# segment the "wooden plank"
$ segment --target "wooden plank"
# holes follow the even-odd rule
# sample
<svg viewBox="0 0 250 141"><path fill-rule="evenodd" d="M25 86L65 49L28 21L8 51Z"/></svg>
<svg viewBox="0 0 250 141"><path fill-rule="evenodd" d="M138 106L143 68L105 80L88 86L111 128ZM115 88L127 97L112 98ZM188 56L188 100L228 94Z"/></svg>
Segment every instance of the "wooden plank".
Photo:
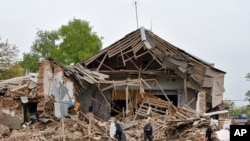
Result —
<svg viewBox="0 0 250 141"><path fill-rule="evenodd" d="M108 105L109 106L111 106L110 102L109 102L103 93L97 85L96 86L98 90L101 94Z"/></svg>
<svg viewBox="0 0 250 141"><path fill-rule="evenodd" d="M129 61L137 68L138 71L139 69L139 68L134 61L130 59ZM126 56L128 57L127 53Z"/></svg>
<svg viewBox="0 0 250 141"><path fill-rule="evenodd" d="M126 66L126 61L125 63L124 57L122 51L121 52L120 51L123 62L123 65Z"/></svg>
<svg viewBox="0 0 250 141"><path fill-rule="evenodd" d="M222 111L217 111L208 113L204 113L203 116L210 116L224 113L228 113L228 110L220 110Z"/></svg>
<svg viewBox="0 0 250 141"><path fill-rule="evenodd" d="M183 81L184 85L184 91L185 99L185 103L186 103L188 99L187 96L187 87L186 76L186 72L184 75L184 80L183 78L184 83Z"/></svg>
<svg viewBox="0 0 250 141"><path fill-rule="evenodd" d="M109 70L113 71L115 70L103 63L102 65L109 69ZM99 59L98 61L97 59L96 61L100 63Z"/></svg>
<svg viewBox="0 0 250 141"><path fill-rule="evenodd" d="M129 108L128 105L129 107L128 102L128 95L129 97L128 85L126 88L126 114L129 110Z"/></svg>
<svg viewBox="0 0 250 141"><path fill-rule="evenodd" d="M92 71L91 73L94 77L95 75L95 78L103 80L109 78L109 75L108 75L94 71Z"/></svg>
<svg viewBox="0 0 250 141"><path fill-rule="evenodd" d="M145 51L147 52L144 52L136 56L136 58L138 58L145 55L145 54L149 53L149 51Z"/></svg>
<svg viewBox="0 0 250 141"><path fill-rule="evenodd" d="M143 72L144 71L151 65L154 60L153 59L143 68Z"/></svg>
<svg viewBox="0 0 250 141"><path fill-rule="evenodd" d="M107 56L107 53L106 53L102 60L99 64L99 65L96 70L97 71L99 71L100 68Z"/></svg>
<svg viewBox="0 0 250 141"><path fill-rule="evenodd" d="M166 114L166 111L164 110L160 110L156 108L151 107L151 111L157 113L162 114ZM150 107L144 105L144 106L141 107L146 109L146 110Z"/></svg>
<svg viewBox="0 0 250 141"><path fill-rule="evenodd" d="M167 95L160 85L158 81L156 79L155 81L156 83L164 95L167 100L170 101L168 97L167 96Z"/></svg>
<svg viewBox="0 0 250 141"><path fill-rule="evenodd" d="M12 92L22 89L29 86L27 85L29 84L23 84L25 85L18 86L13 89L9 90Z"/></svg>

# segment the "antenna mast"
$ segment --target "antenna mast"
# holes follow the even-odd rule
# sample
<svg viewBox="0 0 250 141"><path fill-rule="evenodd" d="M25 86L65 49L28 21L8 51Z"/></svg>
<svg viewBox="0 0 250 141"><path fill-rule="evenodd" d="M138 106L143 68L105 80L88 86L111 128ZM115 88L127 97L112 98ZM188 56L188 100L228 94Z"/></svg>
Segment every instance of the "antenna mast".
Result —
<svg viewBox="0 0 250 141"><path fill-rule="evenodd" d="M136 16L137 28L139 28L138 21L137 8L137 0L135 0L135 8Z"/></svg>

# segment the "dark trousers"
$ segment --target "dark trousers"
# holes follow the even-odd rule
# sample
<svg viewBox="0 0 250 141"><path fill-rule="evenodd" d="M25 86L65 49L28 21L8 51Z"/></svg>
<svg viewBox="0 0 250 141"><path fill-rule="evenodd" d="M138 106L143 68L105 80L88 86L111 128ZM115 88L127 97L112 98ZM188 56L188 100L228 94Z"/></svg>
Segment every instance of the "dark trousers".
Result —
<svg viewBox="0 0 250 141"><path fill-rule="evenodd" d="M144 134L144 141L154 141L152 139L152 135L150 135Z"/></svg>
<svg viewBox="0 0 250 141"><path fill-rule="evenodd" d="M212 141L211 136L206 136L206 137L205 141Z"/></svg>
<svg viewBox="0 0 250 141"><path fill-rule="evenodd" d="M122 133L116 133L115 137L116 137L118 141L122 141Z"/></svg>

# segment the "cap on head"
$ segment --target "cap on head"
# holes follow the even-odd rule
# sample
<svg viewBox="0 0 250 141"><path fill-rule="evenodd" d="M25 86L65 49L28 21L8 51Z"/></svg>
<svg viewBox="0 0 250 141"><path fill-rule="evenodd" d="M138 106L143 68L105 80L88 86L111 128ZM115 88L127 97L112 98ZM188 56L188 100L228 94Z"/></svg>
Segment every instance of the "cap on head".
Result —
<svg viewBox="0 0 250 141"><path fill-rule="evenodd" d="M115 117L112 117L108 120L111 122L115 122L116 121Z"/></svg>

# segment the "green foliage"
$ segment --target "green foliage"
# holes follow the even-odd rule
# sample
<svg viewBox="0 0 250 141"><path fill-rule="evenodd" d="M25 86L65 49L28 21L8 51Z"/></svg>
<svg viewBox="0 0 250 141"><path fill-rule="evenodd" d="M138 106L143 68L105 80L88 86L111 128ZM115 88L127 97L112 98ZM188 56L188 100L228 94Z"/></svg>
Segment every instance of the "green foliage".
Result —
<svg viewBox="0 0 250 141"><path fill-rule="evenodd" d="M248 81L250 81L250 73L247 73L245 77L247 80Z"/></svg>
<svg viewBox="0 0 250 141"><path fill-rule="evenodd" d="M0 75L1 73L0 78L0 80L4 80L9 79L14 77L23 76L24 74L25 73L23 68L17 63L13 64L9 69L0 69Z"/></svg>
<svg viewBox="0 0 250 141"><path fill-rule="evenodd" d="M1 41L1 38L0 41L0 67L1 69L5 69L9 68L12 63L16 61L17 57L17 56L19 52L18 48L14 45L9 44L7 40L5 42Z"/></svg>
<svg viewBox="0 0 250 141"><path fill-rule="evenodd" d="M90 27L88 22L78 19L74 19L69 21L67 25L62 25L58 30L48 31L44 31L40 30L36 33L36 37L31 48L31 53L24 54L23 60L20 65L30 72L36 72L38 68L37 63L39 58L52 59L57 62L63 65L69 65L72 63L76 63L82 61L87 58L98 52L101 48L102 44L101 43L101 39L95 34L97 33L92 32L92 28Z"/></svg>
<svg viewBox="0 0 250 141"><path fill-rule="evenodd" d="M46 31L38 30L36 34L36 38L33 43L31 47L31 52L29 53L24 53L23 56L23 61L20 62L20 65L24 68L26 72L37 72L38 70L38 64L39 58L48 58L50 55L51 50L52 50L58 47L56 44L56 40L58 40L59 39L57 31Z"/></svg>
<svg viewBox="0 0 250 141"><path fill-rule="evenodd" d="M36 54L40 56L40 57L47 58L51 55L49 54L51 49L57 48L56 41L57 40L59 39L57 31L47 31L37 30L39 31L35 34L37 35L35 41L34 41L32 46L31 48L31 52L34 54Z"/></svg>
<svg viewBox="0 0 250 141"><path fill-rule="evenodd" d="M5 42L0 39L0 80L3 80L18 76L23 73L23 72L19 65L16 64L19 50L18 49L15 45L9 44L7 40Z"/></svg>
<svg viewBox="0 0 250 141"><path fill-rule="evenodd" d="M226 100L229 106L229 114L235 113L236 106L234 102L229 100Z"/></svg>
<svg viewBox="0 0 250 141"><path fill-rule="evenodd" d="M245 100L249 101L248 102L248 106L250 107L250 91L248 90L245 94ZM245 77L247 81L250 81L250 73L247 73Z"/></svg>
<svg viewBox="0 0 250 141"><path fill-rule="evenodd" d="M24 69L25 67L25 71L28 72L37 72L38 70L38 64L37 64L39 60L39 56L38 55L33 53L34 54L30 53L24 53L23 56L23 61L22 61L19 63L21 67L22 66Z"/></svg>
<svg viewBox="0 0 250 141"><path fill-rule="evenodd" d="M245 95L245 101L246 99L249 103L250 106L250 91L248 90Z"/></svg>
<svg viewBox="0 0 250 141"><path fill-rule="evenodd" d="M62 41L59 46L59 49L56 49L52 50L51 55L52 58L57 61L61 64L68 65L72 63L80 62L96 53L97 52L101 49L101 39L96 35L97 34L92 32L92 28L90 27L88 22L78 19L74 19L71 21L69 21L67 25L62 25L58 32Z"/></svg>
<svg viewBox="0 0 250 141"><path fill-rule="evenodd" d="M13 66L8 70L9 74L9 78L11 78L19 76L23 76L25 73L24 69L17 63L13 64Z"/></svg>
<svg viewBox="0 0 250 141"><path fill-rule="evenodd" d="M245 105L247 106L241 106L237 107L233 101L228 101L229 105L229 114L232 115L247 114L248 116L249 118L250 116L250 106Z"/></svg>

